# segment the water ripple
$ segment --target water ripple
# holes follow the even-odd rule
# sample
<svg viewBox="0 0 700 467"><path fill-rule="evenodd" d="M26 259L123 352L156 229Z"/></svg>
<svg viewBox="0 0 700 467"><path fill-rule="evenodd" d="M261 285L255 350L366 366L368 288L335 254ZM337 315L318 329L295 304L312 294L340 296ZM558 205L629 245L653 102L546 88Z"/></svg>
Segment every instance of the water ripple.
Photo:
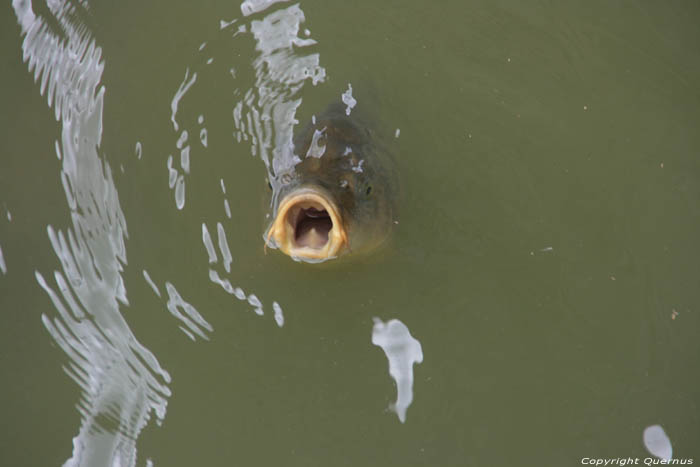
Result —
<svg viewBox="0 0 700 467"><path fill-rule="evenodd" d="M252 306L255 313L260 316L264 315L264 308L262 303L255 293L246 294L241 287L234 286L229 279L222 277L212 266L209 270L209 278L211 282L219 285L224 291L242 301L245 301ZM222 259L224 268L228 274L232 271L230 267L232 261L232 257L229 249L225 230L222 224L218 221L217 230L218 244ZM207 226L203 222L202 227L202 240L206 250L210 266L218 263L218 255ZM281 307L279 314L275 308L275 304L279 309L279 304L274 301L273 306L275 313L275 319L279 320L278 314L281 315Z"/></svg>
<svg viewBox="0 0 700 467"><path fill-rule="evenodd" d="M42 320L49 334L70 359L64 371L81 387L82 395L78 408L81 415L81 426L73 441L73 456L64 464L70 466L118 465L131 466L136 465L136 440L154 412L158 423L164 418L170 391L170 376L150 351L137 340L119 310L128 302L121 273L126 262L125 240L127 229L110 166L98 156L102 133L102 119L105 88L100 85L104 64L99 47L79 19L87 4L77 5L59 0L46 3L51 17L46 20L35 14L30 0L13 0L13 7L24 37L22 45L23 57L61 126L60 144L56 144L56 154L61 162L61 178L72 223L65 231L47 227L50 242L63 268L53 273L55 285L51 285L39 271L35 272L37 283L48 295L56 310L56 314L43 313Z"/></svg>
<svg viewBox="0 0 700 467"><path fill-rule="evenodd" d="M203 339L209 340L208 336L204 331L212 332L213 328L192 305L184 300L180 295L176 289L170 282L166 282L165 285L168 296L167 307L171 314L183 322L186 328L180 327L180 329L194 341L195 340L194 333Z"/></svg>
<svg viewBox="0 0 700 467"><path fill-rule="evenodd" d="M179 114L182 101L196 99L194 90L209 84L213 73L204 64L224 62L223 68L234 80L238 87L233 89L234 102L231 110L235 129L233 135L236 142L249 144L250 153L264 163L273 187L282 172L293 167L300 160L293 153L293 130L296 123L295 114L301 102L300 91L307 82L314 85L324 81L326 75L318 53L308 52L307 48L315 44L308 30L304 30L305 37L300 37L300 25L306 20L299 4L266 12L248 21L220 21L220 30L227 41L232 39L238 47L241 36L255 39L255 56L252 63L227 63L228 57L210 56L218 48L209 46L209 41L201 41L197 49L197 64L186 67L181 83L171 99L171 122L175 131L175 152L167 156L167 174L169 188L174 191L176 206L180 210L184 208L186 182L196 169L200 154L207 152L211 136L206 127L203 113ZM202 224L202 239L209 265L209 280L237 299L248 303L257 315L265 315L264 302L254 293L247 292L231 282L233 258L223 223L215 220L217 239L213 239L207 224ZM258 14L279 1L245 1L241 7L245 16ZM220 179L225 215L230 220L232 215L224 181ZM279 327L283 326L284 318L280 304L273 302L273 316ZM245 66L252 66L253 80L245 82L251 74L239 72ZM192 135L199 135L199 144L191 144ZM196 108L196 103L189 102L187 108ZM180 156L177 164L177 151Z"/></svg>

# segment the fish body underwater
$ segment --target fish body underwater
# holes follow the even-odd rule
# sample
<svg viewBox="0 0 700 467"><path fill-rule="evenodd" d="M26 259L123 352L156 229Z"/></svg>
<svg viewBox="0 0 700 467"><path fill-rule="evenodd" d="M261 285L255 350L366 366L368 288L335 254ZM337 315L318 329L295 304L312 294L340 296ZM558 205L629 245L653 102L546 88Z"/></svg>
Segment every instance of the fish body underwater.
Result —
<svg viewBox="0 0 700 467"><path fill-rule="evenodd" d="M384 243L396 222L397 183L393 159L374 127L354 114L350 117L341 103L334 103L318 118L298 134L294 141L295 165L291 168L268 179L273 192L272 205L272 220L264 236L267 247L278 249L296 260L314 263L321 262L350 253L354 254L370 251Z"/></svg>

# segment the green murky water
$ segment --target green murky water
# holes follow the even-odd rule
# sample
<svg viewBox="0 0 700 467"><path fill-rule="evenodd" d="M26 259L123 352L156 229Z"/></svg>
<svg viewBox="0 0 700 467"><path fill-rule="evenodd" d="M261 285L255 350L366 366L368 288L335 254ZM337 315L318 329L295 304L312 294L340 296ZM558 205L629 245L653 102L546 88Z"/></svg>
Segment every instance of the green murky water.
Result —
<svg viewBox="0 0 700 467"><path fill-rule="evenodd" d="M0 294L4 412L0 459L1 465L274 465L323 466L581 465L582 458L655 458L644 448L643 431L660 424L673 445L673 459L699 461L700 269L697 242L700 237L700 8L693 2L441 2L282 2L246 16L237 2L213 2L200 6L165 2L15 3L3 8L0 46L3 56L0 181ZM375 256L315 265L300 264L262 246L267 205L266 166L290 161L285 145L294 121L306 122L347 89L350 82L359 106L371 113L394 142L402 189L399 222L388 247ZM397 396L384 351L372 343L373 318L401 320L422 348L423 362L414 366L413 398L404 423L388 408Z"/></svg>

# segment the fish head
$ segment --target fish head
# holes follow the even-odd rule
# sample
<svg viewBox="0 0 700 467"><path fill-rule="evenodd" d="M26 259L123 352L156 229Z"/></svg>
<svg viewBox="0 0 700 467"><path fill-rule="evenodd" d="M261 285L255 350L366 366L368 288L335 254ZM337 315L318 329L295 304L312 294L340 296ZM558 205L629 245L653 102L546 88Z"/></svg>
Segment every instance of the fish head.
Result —
<svg viewBox="0 0 700 467"><path fill-rule="evenodd" d="M279 250L297 260L308 262L320 262L379 243L390 229L392 216L391 189L386 168L381 162L371 131L349 119L345 114L337 115L332 114L306 130L297 140L295 145L296 161L292 167L277 177L270 178L273 195L273 219L265 234L266 245Z"/></svg>

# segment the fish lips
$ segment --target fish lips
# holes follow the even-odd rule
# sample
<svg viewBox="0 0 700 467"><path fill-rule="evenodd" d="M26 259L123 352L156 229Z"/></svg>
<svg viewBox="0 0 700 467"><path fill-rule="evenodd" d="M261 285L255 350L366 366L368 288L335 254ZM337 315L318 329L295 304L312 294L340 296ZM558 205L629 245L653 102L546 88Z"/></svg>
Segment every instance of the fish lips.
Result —
<svg viewBox="0 0 700 467"><path fill-rule="evenodd" d="M276 216L265 235L266 244L272 248L277 248L294 259L309 262L320 262L337 257L349 245L346 230L338 207L331 196L322 189L315 187L303 187L290 192L283 198L278 207Z"/></svg>

